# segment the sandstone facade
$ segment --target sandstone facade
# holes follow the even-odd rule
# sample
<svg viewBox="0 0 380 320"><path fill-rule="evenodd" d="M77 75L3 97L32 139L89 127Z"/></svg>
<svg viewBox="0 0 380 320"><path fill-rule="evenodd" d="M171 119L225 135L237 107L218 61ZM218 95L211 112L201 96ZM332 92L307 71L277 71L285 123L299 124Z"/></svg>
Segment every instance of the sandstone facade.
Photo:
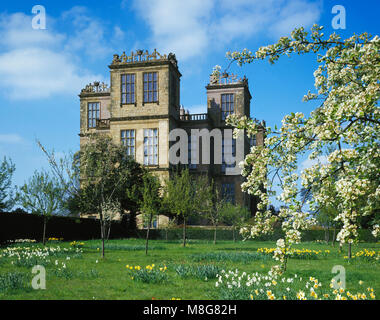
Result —
<svg viewBox="0 0 380 320"><path fill-rule="evenodd" d="M133 130L133 155L137 162L144 164L164 181L176 166L172 164L169 153L169 149L175 142L169 140L169 134L173 129L182 128L190 135L192 129L228 129L225 123L222 109L226 109L240 115L250 116L250 104L251 96L246 78L238 79L232 75L223 74L218 79L210 78L210 83L206 86L207 96L207 110L202 114L190 114L183 109L180 104L180 80L181 76L175 54L161 55L155 50L152 54L138 50L129 56L124 53L120 56L115 54L113 60L109 66L110 72L110 86L95 82L86 86L79 95L80 99L80 139L81 145L86 142L86 134L91 133L108 134L115 143L125 143L125 130ZM196 174L205 173L209 175L221 189L227 192L231 200L247 207L254 213L256 206L254 198L242 192L240 186L244 179L239 175L226 175L223 164L201 164L188 165L190 172ZM251 141L245 138L244 145L244 154L248 154ZM263 134L258 134L254 143L263 144ZM201 148L203 140L201 138L197 144ZM147 138L149 134L155 135L152 139ZM153 145L149 145L149 141L153 141Z"/></svg>

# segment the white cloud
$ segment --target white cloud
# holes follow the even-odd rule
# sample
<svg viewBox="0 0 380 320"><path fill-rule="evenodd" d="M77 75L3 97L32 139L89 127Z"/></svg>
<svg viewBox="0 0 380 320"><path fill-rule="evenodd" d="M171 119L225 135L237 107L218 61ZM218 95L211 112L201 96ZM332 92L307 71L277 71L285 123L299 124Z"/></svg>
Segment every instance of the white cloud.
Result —
<svg viewBox="0 0 380 320"><path fill-rule="evenodd" d="M152 2L148 0L134 0L134 8L148 25L152 31L150 42L164 53L173 52L182 60L206 54L215 48L227 45L232 41L252 37L261 33L274 39L289 34L291 30L298 26L309 27L318 21L321 11L320 0L309 1L305 0L295 0L291 1L279 0L233 0L211 0L207 1L197 0L192 1L158 0Z"/></svg>
<svg viewBox="0 0 380 320"><path fill-rule="evenodd" d="M8 89L6 93L10 98L18 100L46 98L56 94L77 94L84 85L100 77L80 72L78 67L74 65L66 55L46 49L36 48L26 48L13 50L1 55L0 56L0 72L2 76L0 79L0 84L4 87Z"/></svg>
<svg viewBox="0 0 380 320"><path fill-rule="evenodd" d="M3 144L19 144L24 142L24 140L20 135L16 134L0 134L0 143Z"/></svg>
<svg viewBox="0 0 380 320"><path fill-rule="evenodd" d="M83 52L88 57L95 60L112 54L112 49L107 44L107 40L105 36L105 31L102 25L102 21L89 16L87 8L80 6L76 6L71 9L62 13L62 21L71 25L74 30L73 34L69 37L65 45L65 49L71 52Z"/></svg>
<svg viewBox="0 0 380 320"><path fill-rule="evenodd" d="M114 40L119 41L123 40L125 36L125 34L123 30L118 26L115 26L114 29Z"/></svg>
<svg viewBox="0 0 380 320"><path fill-rule="evenodd" d="M0 48L4 50L11 49L15 49L29 47L53 47L61 44L65 40L65 35L42 30L34 30L31 25L32 17L21 13L15 13L10 15L4 14L0 14ZM50 19L48 19L49 24L54 22Z"/></svg>
<svg viewBox="0 0 380 320"><path fill-rule="evenodd" d="M188 1L166 0L158 0L153 2L148 0L138 1L134 1L134 7L151 28L153 33L152 38L153 45L157 47L163 53L167 53L174 50L177 55L183 59L201 54L206 48L208 40L208 35L206 27L214 5L213 1L206 1L198 0Z"/></svg>
<svg viewBox="0 0 380 320"><path fill-rule="evenodd" d="M270 26L270 31L274 36L278 37L285 36L289 35L294 28L303 26L307 28L311 26L318 21L321 13L321 2L316 2L312 3L307 1L301 0L292 0L278 12L278 21L274 23Z"/></svg>
<svg viewBox="0 0 380 320"><path fill-rule="evenodd" d="M68 44L71 43L71 38L64 34L54 31L51 27L45 30L34 30L31 26L31 16L20 13L9 15L0 15L0 86L5 96L14 100L37 99L41 99L56 95L60 95L67 94L71 95L78 94L83 87L88 83L97 79L104 80L101 76L95 75L81 67L78 60L73 54L76 49L81 49L73 47L72 50L68 50Z"/></svg>

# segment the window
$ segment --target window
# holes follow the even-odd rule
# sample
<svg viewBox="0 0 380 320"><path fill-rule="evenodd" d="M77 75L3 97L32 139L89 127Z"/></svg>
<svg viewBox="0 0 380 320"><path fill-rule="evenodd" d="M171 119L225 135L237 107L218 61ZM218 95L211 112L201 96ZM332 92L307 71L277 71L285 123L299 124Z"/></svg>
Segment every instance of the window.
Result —
<svg viewBox="0 0 380 320"><path fill-rule="evenodd" d="M127 151L127 155L132 157L135 158L135 130L122 130L121 133L121 141L124 146L126 146Z"/></svg>
<svg viewBox="0 0 380 320"><path fill-rule="evenodd" d="M135 103L135 74L124 74L122 75L121 76L121 95L122 93L121 100L122 104L128 104Z"/></svg>
<svg viewBox="0 0 380 320"><path fill-rule="evenodd" d="M222 120L225 120L227 117L228 116L234 113L234 94L222 94L221 97L222 116Z"/></svg>
<svg viewBox="0 0 380 320"><path fill-rule="evenodd" d="M159 218L155 217L152 219L152 223L150 224L150 228L156 228L158 227L158 223L157 219ZM149 224L149 220L147 218L143 218L143 227L147 229Z"/></svg>
<svg viewBox="0 0 380 320"><path fill-rule="evenodd" d="M228 152L232 151L232 156L236 157L236 141L235 139L229 140L229 139L225 141L224 137L222 140L222 166L221 168L223 173L225 173L227 167L228 168L234 168L236 164L236 160L235 162L231 164L227 164L225 160L227 158L231 156L231 154L226 154L226 157L225 154L225 145L231 144L231 140L232 141L232 145Z"/></svg>
<svg viewBox="0 0 380 320"><path fill-rule="evenodd" d="M96 103L88 103L88 128L96 128L96 120L99 119L100 119L100 103L98 102L94 102Z"/></svg>
<svg viewBox="0 0 380 320"><path fill-rule="evenodd" d="M224 183L223 185L222 183L221 195L222 193L222 198L227 201L232 203L233 205L235 202L235 187L233 183Z"/></svg>
<svg viewBox="0 0 380 320"><path fill-rule="evenodd" d="M143 76L143 80L144 94L143 101L144 103L153 102L157 102L158 100L157 87L157 72L152 72L148 73L144 73Z"/></svg>
<svg viewBox="0 0 380 320"><path fill-rule="evenodd" d="M256 136L257 135L253 135L252 137L251 135L250 142L250 147L255 146L257 145Z"/></svg>
<svg viewBox="0 0 380 320"><path fill-rule="evenodd" d="M144 129L144 165L158 165L158 129Z"/></svg>

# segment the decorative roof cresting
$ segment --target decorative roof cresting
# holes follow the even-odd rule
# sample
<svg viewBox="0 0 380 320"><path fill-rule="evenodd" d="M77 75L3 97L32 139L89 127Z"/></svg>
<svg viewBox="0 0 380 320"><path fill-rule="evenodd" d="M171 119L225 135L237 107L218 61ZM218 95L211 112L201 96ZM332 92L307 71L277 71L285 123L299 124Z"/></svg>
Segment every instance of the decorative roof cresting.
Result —
<svg viewBox="0 0 380 320"><path fill-rule="evenodd" d="M94 82L89 84L85 86L86 87L81 90L82 93L106 93L110 92L110 87L109 89L108 85L103 82L96 81Z"/></svg>
<svg viewBox="0 0 380 320"><path fill-rule="evenodd" d="M238 78L236 74L225 72L227 71L221 72L221 67L219 66L215 66L211 75L210 76L209 84L212 85L219 85L234 84L238 84L240 83L249 85L248 84L248 80L245 75L243 78Z"/></svg>
<svg viewBox="0 0 380 320"><path fill-rule="evenodd" d="M128 64L142 62L156 61L165 60L172 62L173 65L177 67L178 62L174 53L169 53L167 56L166 54L162 55L155 49L154 50L150 55L147 49L145 52L142 50L136 50L136 52L132 51L130 55L126 55L124 51L122 55L114 54L113 57L112 65Z"/></svg>

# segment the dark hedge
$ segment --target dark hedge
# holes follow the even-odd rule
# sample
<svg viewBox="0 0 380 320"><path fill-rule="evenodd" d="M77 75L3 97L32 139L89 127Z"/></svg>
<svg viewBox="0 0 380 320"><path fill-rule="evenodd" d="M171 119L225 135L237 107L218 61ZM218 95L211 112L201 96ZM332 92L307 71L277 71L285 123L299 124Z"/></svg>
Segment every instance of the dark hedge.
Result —
<svg viewBox="0 0 380 320"><path fill-rule="evenodd" d="M188 239L199 240L213 240L214 234L214 230L211 228L204 228L188 227L186 233ZM302 241L308 241L325 240L325 230L307 230L302 233ZM283 232L279 229L275 229L273 233L266 235L261 236L255 239L259 241L275 241L283 236ZM217 229L217 240L233 240L233 235L231 230L225 229ZM366 242L376 242L376 240L371 234L370 230L359 230L359 240ZM183 232L181 228L174 229L168 230L168 240L178 240L182 239ZM152 238L159 239L166 239L166 234L165 230L152 230L153 232ZM235 236L236 240L242 240L242 236L235 231ZM329 241L331 242L333 238L333 230L329 230Z"/></svg>
<svg viewBox="0 0 380 320"><path fill-rule="evenodd" d="M100 239L100 225L98 220L92 219L57 216L53 216L48 220L46 234L47 238L51 237L62 238L66 241L79 240ZM43 227L43 218L37 215L25 213L0 213L0 243L4 243L11 240L20 239L34 239L41 242ZM128 238L132 237L137 238L145 238L146 234L146 230L129 230L126 225L121 222L113 222L111 227L110 238L113 239ZM214 230L211 228L189 227L187 230L187 238L194 240L213 240ZM302 240L306 241L325 240L325 230L308 230L303 233ZM226 229L217 229L217 240L233 240L232 230ZM168 229L167 240L178 240L182 239L182 228ZM268 241L275 241L282 236L281 230L277 229L272 234L259 237L255 240ZM366 242L375 242L376 240L369 230L359 230L360 240ZM162 229L158 230L154 229L150 231L150 239L166 239L166 231ZM235 231L235 236L237 240L242 240L241 236ZM334 231L330 230L329 239L332 240Z"/></svg>
<svg viewBox="0 0 380 320"><path fill-rule="evenodd" d="M43 230L43 218L39 215L24 213L0 213L0 244L10 240L21 239L34 239L41 242ZM75 240L81 240L96 239L100 238L100 225L98 220L92 219L78 218L58 216L53 216L47 221L46 236L47 237L63 238L68 241ZM133 233L129 232L121 223L114 222L111 227L110 238L119 238L133 236Z"/></svg>

